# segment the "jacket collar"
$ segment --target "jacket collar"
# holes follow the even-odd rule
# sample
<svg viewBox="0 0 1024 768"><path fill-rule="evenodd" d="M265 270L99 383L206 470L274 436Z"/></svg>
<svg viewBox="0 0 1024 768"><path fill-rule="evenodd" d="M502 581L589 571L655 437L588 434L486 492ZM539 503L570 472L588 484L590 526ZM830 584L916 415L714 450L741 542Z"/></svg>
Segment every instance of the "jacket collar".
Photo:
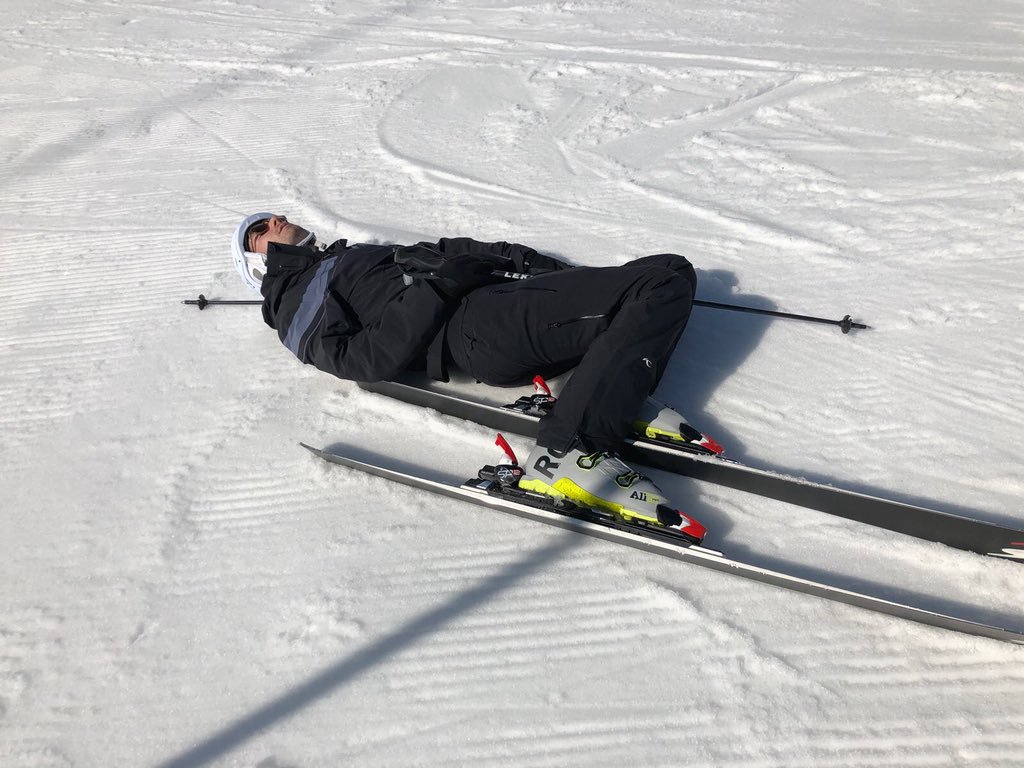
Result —
<svg viewBox="0 0 1024 768"><path fill-rule="evenodd" d="M263 309L264 320L272 327L276 327L276 316L281 306L282 297L307 269L315 265L322 259L324 254L314 246L296 246L277 243L269 243L267 253L267 272L261 284L261 292L264 298Z"/></svg>

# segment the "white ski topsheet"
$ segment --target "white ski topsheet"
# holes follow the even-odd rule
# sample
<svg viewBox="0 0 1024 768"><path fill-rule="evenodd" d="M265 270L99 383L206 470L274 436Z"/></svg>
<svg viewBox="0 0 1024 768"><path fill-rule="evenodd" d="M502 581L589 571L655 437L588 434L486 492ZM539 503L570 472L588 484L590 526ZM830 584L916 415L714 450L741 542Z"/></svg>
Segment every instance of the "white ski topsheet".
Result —
<svg viewBox="0 0 1024 768"><path fill-rule="evenodd" d="M224 765L706 765L1012 765L1020 762L1022 649L826 604L476 510L324 466L296 445L355 441L458 480L498 455L488 431L371 395L296 363L252 308L183 308L184 297L250 298L229 261L229 233L244 213L277 209L329 238L407 242L456 235L523 242L581 264L613 265L646 253L680 251L699 267L702 298L863 320L876 328L860 334L697 309L659 391L741 460L875 494L1024 525L1024 347L1020 344L1024 190L1024 11L1017 3L679 2L465 2L85 3L78 0L8 0L3 25L0 300L0 764L18 766L156 765L185 755ZM671 497L713 530L708 545L810 578L826 573L848 588L886 583L923 596L936 611L961 603L1021 614L1024 569L768 501L659 475Z"/></svg>

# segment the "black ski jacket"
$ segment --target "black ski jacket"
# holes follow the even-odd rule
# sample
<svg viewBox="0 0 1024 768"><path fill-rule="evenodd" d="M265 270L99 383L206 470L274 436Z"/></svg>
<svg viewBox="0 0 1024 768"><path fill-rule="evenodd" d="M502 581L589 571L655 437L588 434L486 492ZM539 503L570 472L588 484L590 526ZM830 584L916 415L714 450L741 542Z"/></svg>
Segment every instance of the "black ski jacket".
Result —
<svg viewBox="0 0 1024 768"><path fill-rule="evenodd" d="M460 302L445 298L429 280L418 279L407 287L401 270L394 262L395 245L353 244L341 239L321 252L315 248L271 243L268 249L268 270L262 282L264 320L302 362L344 379L367 382L389 379L408 369L425 369L436 378L444 378L444 327ZM485 255L510 259L512 272L533 273L567 269L571 266L520 244L485 243L466 238L446 238L434 243L421 243L437 250L448 258L463 255Z"/></svg>

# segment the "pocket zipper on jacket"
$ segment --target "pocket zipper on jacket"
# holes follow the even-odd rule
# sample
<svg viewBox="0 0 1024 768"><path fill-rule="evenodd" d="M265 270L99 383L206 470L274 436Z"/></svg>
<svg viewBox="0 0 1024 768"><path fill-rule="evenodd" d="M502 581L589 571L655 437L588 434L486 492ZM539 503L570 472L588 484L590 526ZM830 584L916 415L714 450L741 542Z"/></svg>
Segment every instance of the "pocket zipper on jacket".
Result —
<svg viewBox="0 0 1024 768"><path fill-rule="evenodd" d="M588 315L578 317L563 321L557 321L549 324L548 328L558 328L570 324L586 320L601 319L607 317L607 313L602 314Z"/></svg>

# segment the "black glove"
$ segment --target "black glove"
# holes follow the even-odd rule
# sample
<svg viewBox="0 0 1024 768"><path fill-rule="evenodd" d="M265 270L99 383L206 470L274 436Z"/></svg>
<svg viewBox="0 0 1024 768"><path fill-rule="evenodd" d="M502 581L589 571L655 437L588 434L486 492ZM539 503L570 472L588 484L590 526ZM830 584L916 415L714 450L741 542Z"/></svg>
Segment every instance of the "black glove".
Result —
<svg viewBox="0 0 1024 768"><path fill-rule="evenodd" d="M463 255L447 260L435 273L435 287L447 298L456 300L482 286L500 280L494 274L496 267L494 260L485 256Z"/></svg>
<svg viewBox="0 0 1024 768"><path fill-rule="evenodd" d="M395 249L394 260L404 273L416 277L420 277L433 274L445 264L445 257L441 252L425 245L420 244L411 246L400 246Z"/></svg>

